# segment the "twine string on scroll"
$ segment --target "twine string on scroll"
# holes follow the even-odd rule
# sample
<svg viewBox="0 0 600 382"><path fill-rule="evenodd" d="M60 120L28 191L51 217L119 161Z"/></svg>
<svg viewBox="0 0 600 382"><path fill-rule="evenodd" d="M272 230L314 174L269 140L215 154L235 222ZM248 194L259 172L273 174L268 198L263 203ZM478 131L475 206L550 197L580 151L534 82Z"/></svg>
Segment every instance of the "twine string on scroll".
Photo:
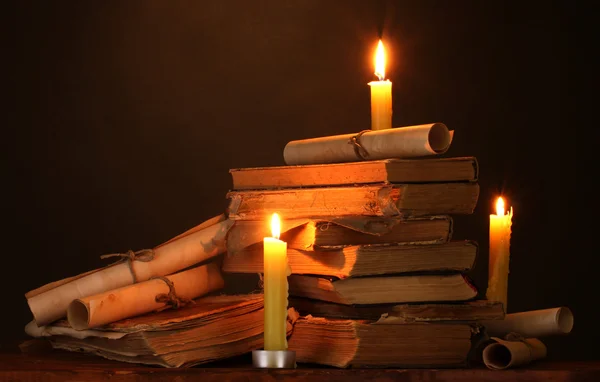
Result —
<svg viewBox="0 0 600 382"><path fill-rule="evenodd" d="M117 257L122 259L117 262L127 262L133 279L133 283L137 283L137 278L134 270L132 265L134 261L148 262L152 261L155 257L155 253L153 249L143 249L137 251L129 250L124 253L120 253L108 254L100 256L101 260L102 259Z"/></svg>
<svg viewBox="0 0 600 382"><path fill-rule="evenodd" d="M533 356L533 347L530 343L526 341L526 338L522 335L518 333L514 332L509 332L503 339L507 341L520 342L526 345L528 350L529 350L531 356Z"/></svg>
<svg viewBox="0 0 600 382"><path fill-rule="evenodd" d="M504 338L504 340L509 341L519 341L521 342L525 340L525 337L522 335L518 333L514 332L509 332Z"/></svg>
<svg viewBox="0 0 600 382"><path fill-rule="evenodd" d="M151 279L159 279L166 283L169 288L169 292L165 294L166 293L159 294L155 297L155 301L159 303L164 303L165 306L157 310L160 311L170 308L178 309L186 305L195 303L192 299L184 298L177 296L174 284L171 280L166 277L162 276L158 276Z"/></svg>
<svg viewBox="0 0 600 382"><path fill-rule="evenodd" d="M519 333L511 332L502 338L496 337L489 337L492 341L483 349L482 360L487 367L494 370L501 370L527 364L539 359L546 357L547 352L546 346L539 340L535 338L527 338Z"/></svg>
<svg viewBox="0 0 600 382"><path fill-rule="evenodd" d="M363 134L372 130L363 130L353 136L348 140L348 144L352 144L357 157L360 159L366 160L368 158L369 154L367 150L365 149L360 140Z"/></svg>

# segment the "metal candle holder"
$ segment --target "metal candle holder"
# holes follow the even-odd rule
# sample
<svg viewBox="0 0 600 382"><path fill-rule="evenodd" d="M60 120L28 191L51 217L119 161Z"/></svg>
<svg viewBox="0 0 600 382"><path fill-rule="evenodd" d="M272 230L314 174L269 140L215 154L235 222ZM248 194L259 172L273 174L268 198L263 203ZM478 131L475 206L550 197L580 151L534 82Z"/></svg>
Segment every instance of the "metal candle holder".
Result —
<svg viewBox="0 0 600 382"><path fill-rule="evenodd" d="M256 350L252 352L252 356L253 366L256 368L296 368L296 352L287 350Z"/></svg>

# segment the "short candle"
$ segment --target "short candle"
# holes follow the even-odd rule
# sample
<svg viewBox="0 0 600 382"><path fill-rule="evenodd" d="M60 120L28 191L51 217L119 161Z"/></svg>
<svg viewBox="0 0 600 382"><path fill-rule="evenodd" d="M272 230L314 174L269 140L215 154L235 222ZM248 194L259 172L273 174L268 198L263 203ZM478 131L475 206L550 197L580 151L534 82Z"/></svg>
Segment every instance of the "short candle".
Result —
<svg viewBox="0 0 600 382"><path fill-rule="evenodd" d="M489 254L489 270L488 287L486 295L487 300L503 302L505 313L507 304L507 294L509 267L511 230L513 212L512 207L509 213L505 214L504 200L499 196L496 205L497 214L490 214L490 221Z"/></svg>
<svg viewBox="0 0 600 382"><path fill-rule="evenodd" d="M375 59L375 74L379 80L370 82L369 84L371 88L371 130L382 130L392 128L392 95L391 93L392 85L391 81L385 79L385 52L383 44L380 39L378 45L376 52Z"/></svg>
<svg viewBox="0 0 600 382"><path fill-rule="evenodd" d="M264 237L264 274L263 280L264 290L264 350L276 351L277 350L287 350L287 316L288 294L288 284L287 277L290 273L287 258L287 243L279 239L281 222L278 214L273 214L271 222L272 237Z"/></svg>

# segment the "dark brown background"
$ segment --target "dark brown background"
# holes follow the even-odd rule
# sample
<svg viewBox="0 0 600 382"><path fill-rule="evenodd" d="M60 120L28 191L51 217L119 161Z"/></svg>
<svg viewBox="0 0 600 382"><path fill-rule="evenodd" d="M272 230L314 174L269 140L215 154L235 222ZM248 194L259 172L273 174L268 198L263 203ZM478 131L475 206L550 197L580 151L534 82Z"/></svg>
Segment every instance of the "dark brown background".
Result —
<svg viewBox="0 0 600 382"><path fill-rule="evenodd" d="M571 336L546 340L552 358L575 359L597 358L591 343L597 339L594 275L592 246L572 235L582 203L576 196L575 126L571 117L575 102L576 6L544 1L345 1L289 0L227 1L21 2L11 10L7 61L8 99L2 155L6 155L4 219L8 228L4 230L2 336L4 344L23 337L22 328L31 318L22 294L40 285L103 265L99 254L156 245L226 209L225 194L231 185L228 168L282 164L282 147L290 140L358 131L370 127L368 82L373 78L372 53L381 32L389 50L395 126L442 121L457 132L448 156L475 155L481 164L481 198L475 215L456 218L456 238L477 239L483 250L473 277L483 293L486 287L488 219L495 197L502 192L514 208L509 301L509 312L569 305L577 319Z"/></svg>

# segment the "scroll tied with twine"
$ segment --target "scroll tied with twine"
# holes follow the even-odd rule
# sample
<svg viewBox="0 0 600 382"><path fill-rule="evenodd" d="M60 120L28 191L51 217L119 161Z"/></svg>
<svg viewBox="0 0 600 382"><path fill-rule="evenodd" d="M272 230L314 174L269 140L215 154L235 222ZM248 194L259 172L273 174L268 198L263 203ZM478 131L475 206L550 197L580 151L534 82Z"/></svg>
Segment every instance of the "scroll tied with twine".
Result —
<svg viewBox="0 0 600 382"><path fill-rule="evenodd" d="M571 332L574 320L572 312L566 307L557 307L557 308L529 311L509 314L502 320L489 320L479 321L493 341L484 348L482 356L484 364L490 369L499 370L527 364L538 359L546 357L547 351L546 346L536 337L543 337L557 335L565 335Z"/></svg>
<svg viewBox="0 0 600 382"><path fill-rule="evenodd" d="M66 316L67 309L72 301L86 297L95 295L151 279L152 277L170 275L225 252L225 237L233 222L221 214L197 226L150 250L130 251L124 253L105 255L104 258L119 258L117 262L103 268L98 269L73 277L51 283L25 294L30 309L38 326L43 326Z"/></svg>
<svg viewBox="0 0 600 382"><path fill-rule="evenodd" d="M192 303L193 299L222 288L224 283L218 264L210 263L168 276L154 277L146 281L95 295L74 300L68 307L67 316L70 326L77 330L84 330L97 327L127 318L154 311L160 311L171 308L180 308L188 304Z"/></svg>
<svg viewBox="0 0 600 382"><path fill-rule="evenodd" d="M489 369L496 370L502 370L528 364L536 360L545 358L547 354L547 349L544 343L535 338L525 338L519 334L515 333L510 333L503 339L496 337L490 338L493 342L489 344L484 348L482 357L484 363Z"/></svg>
<svg viewBox="0 0 600 382"><path fill-rule="evenodd" d="M442 122L422 125L403 127L381 130L364 130L357 133L292 141L287 144L284 149L284 160L287 165L302 165L336 163L370 160L376 160L400 158L411 158L444 154L450 147L453 136L453 131L448 129Z"/></svg>

